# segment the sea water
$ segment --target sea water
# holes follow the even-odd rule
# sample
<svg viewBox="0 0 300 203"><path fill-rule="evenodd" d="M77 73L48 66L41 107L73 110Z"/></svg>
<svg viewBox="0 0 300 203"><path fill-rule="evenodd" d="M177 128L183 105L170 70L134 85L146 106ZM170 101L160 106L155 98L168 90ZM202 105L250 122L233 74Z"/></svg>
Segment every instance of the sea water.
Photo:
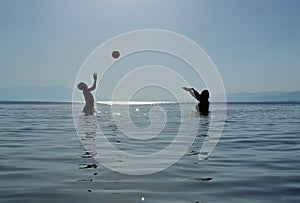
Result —
<svg viewBox="0 0 300 203"><path fill-rule="evenodd" d="M98 104L96 120L109 142L121 150L134 154L150 154L164 149L175 138L178 131L182 115L191 120L199 120L193 143L185 154L176 163L165 169L152 174L144 175L131 175L123 174L105 167L94 159L97 149L92 147L88 152L86 143L81 143L73 122L72 105L68 103L5 102L0 104L0 202L94 202L123 203L142 202L162 203L169 202L187 202L191 203L200 202L300 202L300 103L228 103L225 124L220 140L212 153L205 160L199 159L199 151L205 139L210 136L209 131L212 114L217 114L218 110L213 110L208 117L197 115L194 111L195 104L185 104L184 109L180 109L178 104L139 104L131 105L129 109L130 117L136 126L142 128L150 125L149 110L156 106L160 106L166 113L166 121L165 126L156 139L144 140L132 139L119 129L114 119L114 115L122 117L121 112L112 112L111 105ZM218 109L216 104L212 104L212 109ZM88 118L83 115L74 115L81 116L87 122ZM98 135L92 134L86 134L91 138ZM77 104L78 108L82 108L82 104Z"/></svg>

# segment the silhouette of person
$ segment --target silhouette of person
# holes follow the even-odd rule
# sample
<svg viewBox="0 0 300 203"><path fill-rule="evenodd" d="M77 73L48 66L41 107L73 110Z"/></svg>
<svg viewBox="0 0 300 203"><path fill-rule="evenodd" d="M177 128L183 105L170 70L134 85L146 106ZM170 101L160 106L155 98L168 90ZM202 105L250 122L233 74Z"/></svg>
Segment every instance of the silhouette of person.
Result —
<svg viewBox="0 0 300 203"><path fill-rule="evenodd" d="M94 82L92 87L88 88L87 84L83 82L81 82L77 85L78 89L83 91L83 93L85 100L86 103L83 109L83 112L87 115L91 115L95 113L96 111L94 107L94 98L91 92L92 91L96 89L97 74L95 72L93 75Z"/></svg>
<svg viewBox="0 0 300 203"><path fill-rule="evenodd" d="M181 87L190 93L193 97L199 101L199 102L196 107L197 111L201 114L204 115L208 115L209 111L209 100L208 102L209 96L209 91L207 90L203 90L200 95L194 88Z"/></svg>

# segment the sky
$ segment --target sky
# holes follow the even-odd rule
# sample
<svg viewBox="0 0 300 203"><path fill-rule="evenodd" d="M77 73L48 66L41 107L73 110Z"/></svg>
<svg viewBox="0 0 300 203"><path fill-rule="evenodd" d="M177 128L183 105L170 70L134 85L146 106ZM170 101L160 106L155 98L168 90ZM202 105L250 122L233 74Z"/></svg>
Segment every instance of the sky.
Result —
<svg viewBox="0 0 300 203"><path fill-rule="evenodd" d="M191 39L204 49L216 66L223 81L226 92L231 93L248 91L252 92L267 91L300 91L300 11L300 1L292 0L193 0L91 0L84 1L74 0L0 0L0 88L36 86L52 86L60 85L72 88L77 74L85 60L98 46L117 35L131 31L143 29L160 29L167 30L181 34ZM190 81L191 85L196 85L200 89L204 87L194 81Z"/></svg>

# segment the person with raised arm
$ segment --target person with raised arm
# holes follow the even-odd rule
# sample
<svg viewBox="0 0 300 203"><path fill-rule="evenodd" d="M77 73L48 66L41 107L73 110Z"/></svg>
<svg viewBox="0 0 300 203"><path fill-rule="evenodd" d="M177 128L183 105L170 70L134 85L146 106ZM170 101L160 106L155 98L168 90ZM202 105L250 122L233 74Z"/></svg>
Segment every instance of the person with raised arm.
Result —
<svg viewBox="0 0 300 203"><path fill-rule="evenodd" d="M182 87L182 88L190 93L195 99L199 101L199 102L196 107L197 111L201 114L204 115L208 115L209 113L209 100L208 102L209 96L209 91L207 90L203 90L200 95L194 88Z"/></svg>
<svg viewBox="0 0 300 203"><path fill-rule="evenodd" d="M96 89L97 75L95 72L93 75L94 82L92 86L88 88L87 84L83 82L80 82L77 86L79 90L83 91L83 93L85 100L86 103L83 109L83 112L87 115L91 115L95 113L96 111L94 105L94 98L91 92L92 91Z"/></svg>

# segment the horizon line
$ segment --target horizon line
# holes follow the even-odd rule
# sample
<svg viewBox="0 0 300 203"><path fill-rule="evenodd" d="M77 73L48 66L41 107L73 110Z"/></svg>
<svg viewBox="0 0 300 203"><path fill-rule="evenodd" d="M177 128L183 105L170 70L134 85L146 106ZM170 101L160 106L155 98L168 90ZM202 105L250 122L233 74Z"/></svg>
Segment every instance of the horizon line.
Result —
<svg viewBox="0 0 300 203"><path fill-rule="evenodd" d="M199 102L191 101L185 101L181 102L173 101L97 101L96 104L113 105L145 105L166 104L196 104ZM58 101L52 100L0 100L0 104L14 104L12 103L19 104L25 103L32 104L83 104L86 102L84 101L68 101L56 100ZM236 103L254 103L252 104L259 103L300 103L300 100L294 100L296 101L290 100L292 101L230 101L224 102L216 101L210 102L211 104Z"/></svg>

